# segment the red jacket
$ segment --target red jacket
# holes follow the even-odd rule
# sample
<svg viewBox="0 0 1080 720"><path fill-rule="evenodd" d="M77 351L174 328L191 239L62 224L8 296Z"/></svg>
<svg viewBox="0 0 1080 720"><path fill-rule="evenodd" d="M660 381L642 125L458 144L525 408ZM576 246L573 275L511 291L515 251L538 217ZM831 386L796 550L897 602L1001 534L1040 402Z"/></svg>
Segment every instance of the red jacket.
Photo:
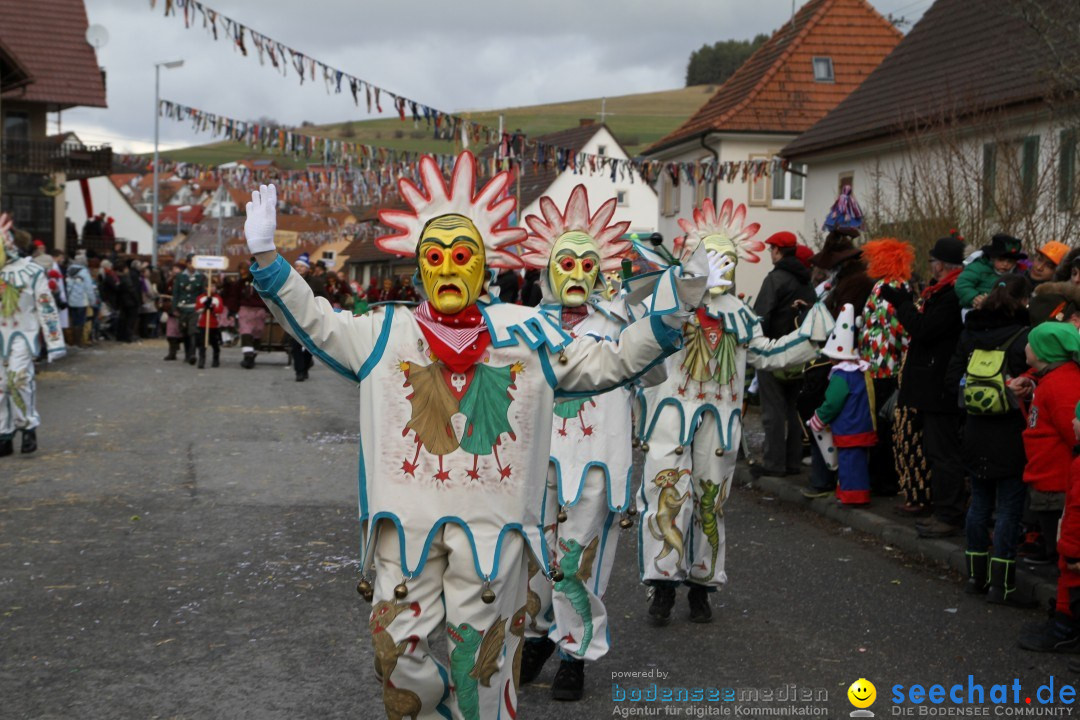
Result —
<svg viewBox="0 0 1080 720"><path fill-rule="evenodd" d="M223 307L221 296L215 293L210 301L210 312L206 312L208 300L207 295L204 293L199 295L196 301L197 324L199 328L206 328L208 320L210 329L217 329L219 326L217 316L221 311Z"/></svg>
<svg viewBox="0 0 1080 720"><path fill-rule="evenodd" d="M1022 434L1027 458L1023 479L1035 489L1044 492L1065 492L1075 439L1072 426L1076 406L1080 398L1080 366L1073 362L1068 362L1039 377L1028 416L1028 425Z"/></svg>
<svg viewBox="0 0 1080 720"><path fill-rule="evenodd" d="M1057 547L1060 555L1070 561L1080 560L1080 454L1073 459L1069 474L1069 479L1065 507L1060 529L1060 536Z"/></svg>

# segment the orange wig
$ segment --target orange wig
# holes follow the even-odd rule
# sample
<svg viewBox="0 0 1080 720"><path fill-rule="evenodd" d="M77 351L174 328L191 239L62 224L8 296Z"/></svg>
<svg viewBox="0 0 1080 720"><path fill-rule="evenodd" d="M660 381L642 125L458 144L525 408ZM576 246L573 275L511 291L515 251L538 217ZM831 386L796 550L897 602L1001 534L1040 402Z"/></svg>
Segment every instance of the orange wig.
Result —
<svg viewBox="0 0 1080 720"><path fill-rule="evenodd" d="M911 276L915 252L910 244L895 238L880 238L865 243L862 247L862 256L867 264L867 275L876 280L907 282Z"/></svg>

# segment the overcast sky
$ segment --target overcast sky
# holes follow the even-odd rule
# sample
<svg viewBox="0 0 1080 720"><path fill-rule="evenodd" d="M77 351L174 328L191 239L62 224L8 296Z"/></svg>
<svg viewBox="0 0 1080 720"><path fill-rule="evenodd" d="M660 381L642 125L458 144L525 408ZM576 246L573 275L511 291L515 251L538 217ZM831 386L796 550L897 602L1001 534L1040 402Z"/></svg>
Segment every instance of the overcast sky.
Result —
<svg viewBox="0 0 1080 720"><path fill-rule="evenodd" d="M446 111L495 108L669 89L683 86L689 53L703 44L771 32L790 19L793 0L548 0L526 3L503 0L415 0L363 3L352 0L208 0L207 5L255 30L334 67L415 100ZM151 11L147 0L85 0L90 23L104 26L110 38L97 55L107 73L108 109L77 108L62 114L62 129L75 131L89 144L111 143L119 152L141 152L153 149L154 61L185 60L182 68L161 71L161 98L240 119L268 116L293 125L305 120L321 123L367 118L365 109L354 107L347 88L339 95L327 94L321 78L301 86L293 70L286 79L268 63L261 67L251 45L245 58L229 42L217 41L197 23L185 31L182 17L163 17L163 0ZM162 119L160 144L165 148L211 141L209 136L191 132L182 124ZM870 0L879 12L915 20L932 4L932 0ZM54 116L49 132L57 130Z"/></svg>

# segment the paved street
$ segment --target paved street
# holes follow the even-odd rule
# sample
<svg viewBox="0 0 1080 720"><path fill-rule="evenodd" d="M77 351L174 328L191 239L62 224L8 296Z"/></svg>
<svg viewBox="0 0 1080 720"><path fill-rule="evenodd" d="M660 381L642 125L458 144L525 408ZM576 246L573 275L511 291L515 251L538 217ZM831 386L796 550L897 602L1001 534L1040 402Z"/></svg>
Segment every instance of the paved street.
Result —
<svg viewBox="0 0 1080 720"><path fill-rule="evenodd" d="M355 592L357 430L355 393L320 364L306 383L295 383L281 353L262 357L255 371L240 370L238 349L225 350L222 369L204 371L162 361L164 342L82 351L40 375L39 400L43 420L37 456L0 458L0 716L16 718L381 718L368 641L367 606ZM625 532L608 596L614 622L611 654L587 673L588 701L556 707L546 696L556 662L522 696L520 718L599 718L613 715L612 673L658 670L667 686L825 689L830 717L847 717L847 686L862 676L878 685L877 716L887 715L892 685L967 682L968 673L984 684L1020 682L1028 691L1065 672L1066 658L1025 653L1015 647L1018 628L1041 614L991 606L963 595L958 577L905 559L881 543L792 505L738 487L728 505L729 587L714 598L715 623L704 627L685 623L685 594L679 595L678 620L662 631L645 624L646 596L636 577L632 534Z"/></svg>

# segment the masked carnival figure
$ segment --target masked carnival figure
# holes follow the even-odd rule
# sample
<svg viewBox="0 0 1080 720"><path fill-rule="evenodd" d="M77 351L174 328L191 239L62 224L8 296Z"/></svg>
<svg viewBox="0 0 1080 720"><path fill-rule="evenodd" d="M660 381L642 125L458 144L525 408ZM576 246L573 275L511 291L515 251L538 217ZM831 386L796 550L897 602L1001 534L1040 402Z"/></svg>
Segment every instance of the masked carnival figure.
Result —
<svg viewBox="0 0 1080 720"><path fill-rule="evenodd" d="M12 455L14 448L14 433L22 430L21 453L33 453L37 448L36 429L41 422L36 406L36 385L33 359L39 354L39 337L44 337L49 362L63 357L66 353L58 312L45 270L30 258L30 236L25 233L13 233L10 217L4 213L0 218L0 456Z"/></svg>
<svg viewBox="0 0 1080 720"><path fill-rule="evenodd" d="M274 250L276 191L271 185L253 194L245 227L249 248L256 257L255 284L273 314L310 352L359 388L361 449L359 488L362 578L357 589L374 604L369 622L387 717L478 719L515 716L526 606L528 557L547 572L549 560L542 534L545 486L556 392L588 395L619 388L678 347L682 321L704 293L707 278L674 271L663 276L669 318L647 318L625 329L622 342L576 339L538 309L495 302L487 295L488 268L521 268L523 263L514 250L527 237L524 230L505 226L516 202L505 194L510 175L500 172L477 191L475 157L465 152L457 159L448 188L436 160L425 156L419 163L423 189L405 178L398 183L407 210L382 210L379 220L395 232L375 241L386 253L417 257L425 298L416 308L388 303L361 317L333 311ZM449 666L435 657L432 645L444 631L449 641Z"/></svg>
<svg viewBox="0 0 1080 720"><path fill-rule="evenodd" d="M579 700L583 692L585 660L595 660L607 653L609 640L607 613L603 601L618 540L617 514L630 508L630 477L632 462L632 390L628 387L601 395L556 393L547 480L549 505L545 512L545 534L558 571L554 586L535 566L531 568L521 682L533 680L556 647L562 660L552 685L552 696L559 700ZM539 200L541 216L529 215L524 219L531 231L522 257L527 267L541 271L543 296L542 311L577 341L595 343L618 338L629 322L625 302L611 291L622 260L632 245L623 236L630 222L612 222L617 203L613 197L591 214L585 186L575 186L563 211L546 195Z"/></svg>
<svg viewBox="0 0 1080 720"><path fill-rule="evenodd" d="M685 235L675 240L673 256L635 242L640 255L662 269L686 263L700 245L729 259L731 268L724 283L712 284L704 301L685 324L683 349L667 359L667 379L661 384L641 390L640 438L646 461L641 489L642 519L639 528L639 568L642 581L653 587L649 620L658 625L668 623L679 584L689 585L690 621L711 621L709 594L726 582L724 505L729 495L742 433L741 412L747 362L759 370L776 370L803 364L817 355L817 343L825 343L833 327L833 319L819 302L812 307L797 330L776 340L765 339L753 310L734 293L734 267L739 258L755 263L764 244L754 238L760 225L744 223L746 208L725 200L718 214L711 200L694 211L693 221L678 220Z"/></svg>

